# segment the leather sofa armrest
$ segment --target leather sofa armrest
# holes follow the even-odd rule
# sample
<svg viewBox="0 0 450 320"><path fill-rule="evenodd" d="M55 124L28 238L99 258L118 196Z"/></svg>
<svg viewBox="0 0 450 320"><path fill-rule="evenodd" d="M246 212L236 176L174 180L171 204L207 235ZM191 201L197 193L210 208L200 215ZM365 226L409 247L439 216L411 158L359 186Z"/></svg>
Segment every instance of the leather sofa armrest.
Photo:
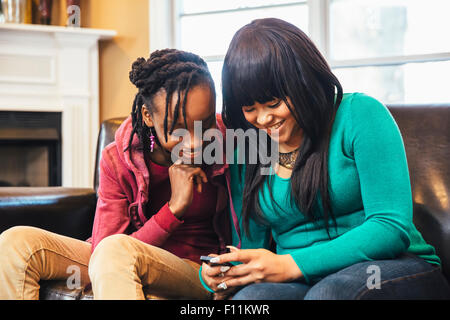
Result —
<svg viewBox="0 0 450 320"><path fill-rule="evenodd" d="M436 250L437 255L440 257L442 264L442 271L450 282L450 229L447 227L450 226L450 211L447 209L428 206L422 204L414 203L414 215L413 219L416 227L422 235L426 242L432 245Z"/></svg>
<svg viewBox="0 0 450 320"><path fill-rule="evenodd" d="M2 187L0 190L0 232L14 226L22 225L38 227L46 230L78 239L85 240L91 236L93 220L95 214L96 202L96 194L93 189L77 188L51 187Z"/></svg>

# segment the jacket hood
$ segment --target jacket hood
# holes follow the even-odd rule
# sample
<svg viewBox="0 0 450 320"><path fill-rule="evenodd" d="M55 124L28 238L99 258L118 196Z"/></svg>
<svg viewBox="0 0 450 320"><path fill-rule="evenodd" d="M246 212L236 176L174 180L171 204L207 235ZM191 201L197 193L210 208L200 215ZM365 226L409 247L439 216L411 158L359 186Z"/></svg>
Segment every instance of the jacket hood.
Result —
<svg viewBox="0 0 450 320"><path fill-rule="evenodd" d="M140 144L139 137L135 134L133 138L130 151L128 148L130 137L132 130L132 119L130 115L116 131L115 138L116 146L120 159L127 168L132 171L136 179L138 188L138 196L136 200L139 204L143 204L148 202L149 171L146 164L142 147ZM138 205L139 217L144 224L147 220L141 206L143 205Z"/></svg>

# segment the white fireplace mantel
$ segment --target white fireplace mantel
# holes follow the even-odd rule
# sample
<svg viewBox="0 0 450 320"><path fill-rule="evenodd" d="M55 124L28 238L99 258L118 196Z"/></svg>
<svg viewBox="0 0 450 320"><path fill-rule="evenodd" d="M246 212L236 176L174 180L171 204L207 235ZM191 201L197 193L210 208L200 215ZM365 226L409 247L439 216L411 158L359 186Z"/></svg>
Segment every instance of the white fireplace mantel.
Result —
<svg viewBox="0 0 450 320"><path fill-rule="evenodd" d="M0 111L42 111L62 113L62 185L66 187L92 187L96 146L99 127L99 62L98 41L111 39L116 35L116 31L110 30L19 24L0 24Z"/></svg>

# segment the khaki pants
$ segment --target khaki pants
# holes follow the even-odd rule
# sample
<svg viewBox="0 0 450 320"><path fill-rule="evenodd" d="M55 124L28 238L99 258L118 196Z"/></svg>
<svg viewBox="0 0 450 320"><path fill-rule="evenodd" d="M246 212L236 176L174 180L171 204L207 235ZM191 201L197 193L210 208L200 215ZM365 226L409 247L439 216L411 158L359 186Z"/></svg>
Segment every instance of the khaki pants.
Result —
<svg viewBox="0 0 450 320"><path fill-rule="evenodd" d="M143 299L154 296L162 298L173 298L206 299L210 298L210 294L203 288L198 278L199 265L191 261L182 259L162 249L144 243L129 236L120 234L107 237L100 242L91 257L91 247L89 243L36 228L20 226L9 229L0 235L0 299L39 299L39 280L67 280L74 275L74 270L78 270L80 286L87 285L91 280L95 299Z"/></svg>

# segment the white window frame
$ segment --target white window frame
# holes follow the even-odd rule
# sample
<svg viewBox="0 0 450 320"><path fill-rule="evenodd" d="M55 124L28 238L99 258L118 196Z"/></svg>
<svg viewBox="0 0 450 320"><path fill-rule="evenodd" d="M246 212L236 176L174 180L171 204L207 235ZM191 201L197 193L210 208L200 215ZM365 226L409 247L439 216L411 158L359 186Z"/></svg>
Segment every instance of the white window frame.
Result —
<svg viewBox="0 0 450 320"><path fill-rule="evenodd" d="M150 21L149 25L150 31L150 52L156 50L170 47L173 48L180 48L181 41L180 37L181 33L180 28L179 18L181 14L180 0L149 0L149 13ZM202 58L207 62L222 61L225 56L225 52L223 55L209 56L203 56ZM311 1L313 3L317 1L322 2L324 0L307 0L307 5L309 6ZM264 8L265 6L260 6L262 7L249 8L250 11L258 8ZM285 6L283 5L276 5L272 6L266 6L269 7ZM229 12L235 10L224 10L224 12Z"/></svg>
<svg viewBox="0 0 450 320"><path fill-rule="evenodd" d="M330 46L329 6L330 0L309 0L310 3L320 7L315 11L318 15L314 17L314 20L319 21L320 26L313 29L320 33L316 36L323 42L323 52L332 69L345 68L392 66L399 66L410 63L434 62L450 60L450 52L444 52L424 54L419 54L401 55L354 59L347 59L335 60L330 57L329 44Z"/></svg>
<svg viewBox="0 0 450 320"><path fill-rule="evenodd" d="M174 0L149 0L149 46L150 52L161 49L168 48L175 48L175 39L176 37L175 32L176 16L174 8L175 3Z"/></svg>
<svg viewBox="0 0 450 320"><path fill-rule="evenodd" d="M330 58L329 45L330 45L329 6L330 0L307 0L307 4L309 9L309 35L327 60L332 69L343 68L350 68L379 66L398 66L411 63L433 62L450 60L450 52L445 52L425 54L407 55L341 60L334 60ZM180 10L179 0L149 0L150 34L150 51L169 47L174 48L180 48L180 24L179 22ZM213 56L203 57L207 62L223 60L224 56Z"/></svg>

